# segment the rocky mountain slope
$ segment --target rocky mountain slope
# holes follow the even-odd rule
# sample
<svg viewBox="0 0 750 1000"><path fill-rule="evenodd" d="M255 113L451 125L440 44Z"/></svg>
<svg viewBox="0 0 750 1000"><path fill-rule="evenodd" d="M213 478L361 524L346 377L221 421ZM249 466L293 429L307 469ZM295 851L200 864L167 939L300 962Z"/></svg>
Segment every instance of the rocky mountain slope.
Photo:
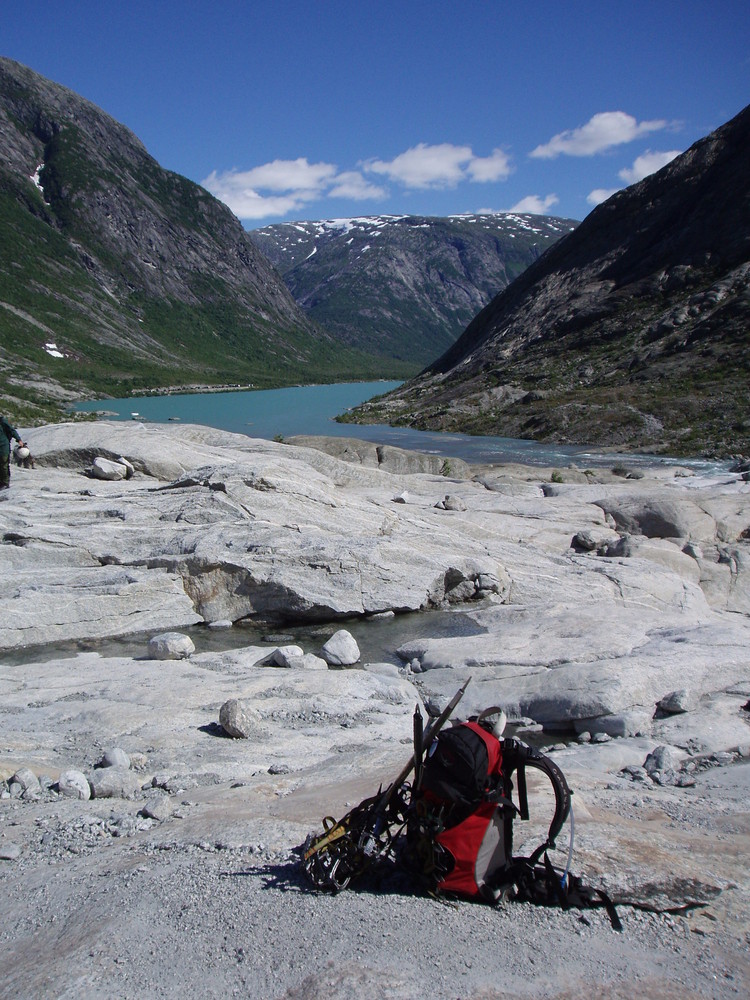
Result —
<svg viewBox="0 0 750 1000"><path fill-rule="evenodd" d="M7 372L0 376L0 405L20 422L35 417L49 398L62 400L98 389L118 396L143 386L232 383L264 385L383 374L383 367L335 343L300 311L277 274L255 247L233 214L199 185L160 167L134 135L90 102L9 59L0 58L0 340Z"/></svg>
<svg viewBox="0 0 750 1000"><path fill-rule="evenodd" d="M419 367L431 362L452 345L470 320L549 246L577 225L572 220L528 215L498 214L490 215L460 215L443 218L412 216L384 216L277 224L250 232L250 237L280 271L293 296L309 316L342 341L376 356L401 359Z"/></svg>
<svg viewBox="0 0 750 1000"><path fill-rule="evenodd" d="M381 402L366 407L366 419L405 423L422 428L464 431L682 453L750 453L750 416L746 405L750 367L750 107L655 174L608 199L486 307L447 352L416 379Z"/></svg>

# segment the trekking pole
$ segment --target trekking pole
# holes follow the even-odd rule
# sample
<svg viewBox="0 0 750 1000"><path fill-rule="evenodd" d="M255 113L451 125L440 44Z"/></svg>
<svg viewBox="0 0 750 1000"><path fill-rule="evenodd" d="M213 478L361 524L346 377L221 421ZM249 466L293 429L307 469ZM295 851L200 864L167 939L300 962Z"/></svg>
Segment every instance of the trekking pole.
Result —
<svg viewBox="0 0 750 1000"><path fill-rule="evenodd" d="M373 812L373 820L369 828L364 830L358 845L365 855L370 855L374 852L377 845L377 839L383 828L383 822L387 808L393 796L401 787L415 766L421 768L421 751L418 765L416 746L411 757L396 778L381 795ZM428 749L433 741L450 717L463 696L471 678L470 676L444 709L440 716L429 725L422 739L422 749Z"/></svg>
<svg viewBox="0 0 750 1000"><path fill-rule="evenodd" d="M415 772L413 788L418 788L421 783L423 760L423 720L419 705L418 703L415 708L413 720L414 770Z"/></svg>

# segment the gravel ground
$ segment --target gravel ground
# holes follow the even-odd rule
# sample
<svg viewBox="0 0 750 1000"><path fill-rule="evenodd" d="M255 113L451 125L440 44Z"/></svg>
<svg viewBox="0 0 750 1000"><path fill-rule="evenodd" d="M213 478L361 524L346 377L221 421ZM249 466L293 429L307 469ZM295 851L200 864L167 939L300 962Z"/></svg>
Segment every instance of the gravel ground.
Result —
<svg viewBox="0 0 750 1000"><path fill-rule="evenodd" d="M565 998L586 994L599 997L717 998L747 996L749 930L717 907L669 915L622 905L623 934L613 931L604 910L563 911L510 902L497 908L465 902L439 901L418 893L404 874L392 869L365 878L336 896L313 892L300 873L296 849L311 826L298 818L319 806L313 796L295 805L291 794L260 815L251 788L208 786L182 795L176 816L161 824L144 821L138 812L143 802L111 801L1 802L3 843L23 841L25 848L16 860L0 862L0 952L3 957L0 996L18 998L250 997L289 1000L361 998L473 1000L507 997ZM723 804L715 822L747 831L747 806L732 775L750 769L728 768L688 802L674 821L695 830L691 817L714 815L696 804L713 795ZM601 804L632 809L633 791L610 788Z"/></svg>

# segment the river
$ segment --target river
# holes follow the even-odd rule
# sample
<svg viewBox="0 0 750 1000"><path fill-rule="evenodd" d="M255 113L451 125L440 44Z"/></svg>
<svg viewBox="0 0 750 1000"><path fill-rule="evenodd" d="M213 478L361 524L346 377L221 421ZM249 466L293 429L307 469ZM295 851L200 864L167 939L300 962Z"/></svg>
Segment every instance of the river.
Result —
<svg viewBox="0 0 750 1000"><path fill-rule="evenodd" d="M538 443L531 440L422 431L404 427L337 423L335 417L371 398L387 392L401 384L395 380L291 387L283 389L160 395L89 401L76 405L78 412L103 412L109 419L160 422L178 421L201 424L268 440L302 434L353 437L412 450L459 458L471 463L520 463L532 465L562 467L574 463L582 467L610 467L619 463L634 467L647 464L674 463L675 459L645 455L608 453L585 447ZM679 464L710 474L727 468L726 463L697 459L679 460Z"/></svg>

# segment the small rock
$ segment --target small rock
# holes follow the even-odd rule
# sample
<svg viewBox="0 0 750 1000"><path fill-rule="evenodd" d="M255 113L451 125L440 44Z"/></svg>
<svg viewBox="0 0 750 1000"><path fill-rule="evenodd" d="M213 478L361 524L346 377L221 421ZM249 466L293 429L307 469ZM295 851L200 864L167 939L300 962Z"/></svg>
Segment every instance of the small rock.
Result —
<svg viewBox="0 0 750 1000"><path fill-rule="evenodd" d="M272 775L279 775L291 773L291 769L289 765L285 763L271 765L268 769L268 773Z"/></svg>
<svg viewBox="0 0 750 1000"><path fill-rule="evenodd" d="M679 689L668 694L658 702L658 708L664 712L670 714L677 714L689 712L694 710L697 704L697 700L693 694L687 689Z"/></svg>
<svg viewBox="0 0 750 1000"><path fill-rule="evenodd" d="M608 558L627 558L633 555L634 548L633 543L629 535L623 535L615 542L611 542L604 545L601 551L604 556Z"/></svg>
<svg viewBox="0 0 750 1000"><path fill-rule="evenodd" d="M591 735L591 742L595 744L600 744L608 742L612 740L612 736L606 732L597 732Z"/></svg>
<svg viewBox="0 0 750 1000"><path fill-rule="evenodd" d="M578 742L584 744L590 743L592 739L591 733L587 731L584 731L578 734Z"/></svg>
<svg viewBox="0 0 750 1000"><path fill-rule="evenodd" d="M0 860L12 861L17 860L21 855L22 851L21 846L15 843L5 844L0 843Z"/></svg>
<svg viewBox="0 0 750 1000"><path fill-rule="evenodd" d="M462 512L467 510L467 507L461 498L450 495L446 495L443 500L438 502L435 506L436 508L445 510Z"/></svg>
<svg viewBox="0 0 750 1000"><path fill-rule="evenodd" d="M82 800L89 800L91 797L91 789L87 778L80 770L70 769L61 773L57 783L57 787L60 795L71 798L76 798Z"/></svg>
<svg viewBox="0 0 750 1000"><path fill-rule="evenodd" d="M291 669L302 670L328 670L328 663L323 659L313 654L304 654L300 656L291 656L287 658L286 666Z"/></svg>
<svg viewBox="0 0 750 1000"><path fill-rule="evenodd" d="M328 664L336 666L343 665L351 665L358 662L360 658L360 650L353 636L346 630L342 630L336 632L324 645L321 651L323 657Z"/></svg>
<svg viewBox="0 0 750 1000"><path fill-rule="evenodd" d="M289 667L289 657L300 657L304 655L304 650L299 645L285 645L274 650L270 657L271 662L280 667Z"/></svg>
<svg viewBox="0 0 750 1000"><path fill-rule="evenodd" d="M695 778L688 774L679 774L674 784L678 787L693 787L696 783Z"/></svg>
<svg viewBox="0 0 750 1000"><path fill-rule="evenodd" d="M651 782L651 778L645 768L639 765L629 765L623 768L621 773L631 778L631 780L638 782Z"/></svg>
<svg viewBox="0 0 750 1000"><path fill-rule="evenodd" d="M172 804L169 795L165 794L159 794L154 798L149 800L141 810L141 812L145 817L154 819L161 822L169 818L172 813Z"/></svg>
<svg viewBox="0 0 750 1000"><path fill-rule="evenodd" d="M188 658L195 650L195 646L189 636L176 632L166 632L153 637L148 642L148 658L162 660Z"/></svg>
<svg viewBox="0 0 750 1000"><path fill-rule="evenodd" d="M646 758L643 766L648 774L653 778L655 774L670 770L675 771L679 770L679 760L677 754L673 747L661 745L656 747Z"/></svg>
<svg viewBox="0 0 750 1000"><path fill-rule="evenodd" d="M694 559L699 560L703 558L703 552L700 546L696 543L692 542L688 542L683 546L682 551Z"/></svg>
<svg viewBox="0 0 750 1000"><path fill-rule="evenodd" d="M103 755L96 766L100 768L117 767L127 770L131 767L131 762L129 757L121 748L112 748L104 751Z"/></svg>
<svg viewBox="0 0 750 1000"><path fill-rule="evenodd" d="M225 629L229 629L233 627L233 623L231 619L220 619L220 620L209 622L207 623L209 628L218 630Z"/></svg>
<svg viewBox="0 0 750 1000"><path fill-rule="evenodd" d="M397 503L404 504L408 503L409 495L407 491L403 491L403 492L397 495L392 498L392 502Z"/></svg>
<svg viewBox="0 0 750 1000"><path fill-rule="evenodd" d="M596 549L597 545L596 541L588 531L580 531L572 538L571 547L579 551L592 551Z"/></svg>

